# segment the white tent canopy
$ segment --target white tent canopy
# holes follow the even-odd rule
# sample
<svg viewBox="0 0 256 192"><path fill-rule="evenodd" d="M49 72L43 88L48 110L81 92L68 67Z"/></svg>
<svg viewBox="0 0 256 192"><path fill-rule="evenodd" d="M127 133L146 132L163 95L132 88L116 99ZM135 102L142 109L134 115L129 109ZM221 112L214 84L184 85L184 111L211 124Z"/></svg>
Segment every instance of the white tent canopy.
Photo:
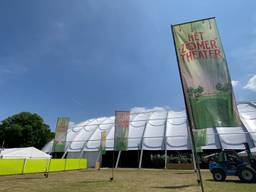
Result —
<svg viewBox="0 0 256 192"><path fill-rule="evenodd" d="M9 159L18 159L22 158L23 159L27 158L34 159L47 159L51 158L51 155L49 155L44 152L37 149L33 147L27 147L23 148L18 148L2 149L0 154L0 158Z"/></svg>
<svg viewBox="0 0 256 192"><path fill-rule="evenodd" d="M131 109L130 118L130 124L128 138L128 150L191 150L191 144L187 128L188 125L185 111L178 112L159 107L157 107L152 109L136 108ZM238 103L238 108L241 120L246 127L225 127L207 128L207 145L202 148L204 149L244 149L243 143L246 142L252 146L256 146L256 105L254 102ZM66 149L68 153L93 152L99 151L101 132L104 130L107 134L106 150L113 150L114 141L113 143L115 125L114 127L115 116L92 119L76 124L70 125L67 136ZM52 148L52 142L46 145L42 150L46 152L50 152Z"/></svg>

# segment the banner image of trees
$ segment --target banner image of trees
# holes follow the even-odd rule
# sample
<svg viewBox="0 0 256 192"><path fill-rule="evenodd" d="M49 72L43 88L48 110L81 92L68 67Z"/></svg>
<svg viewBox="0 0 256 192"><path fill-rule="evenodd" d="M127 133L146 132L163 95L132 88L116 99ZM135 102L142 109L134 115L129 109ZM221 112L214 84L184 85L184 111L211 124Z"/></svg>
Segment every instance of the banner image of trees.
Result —
<svg viewBox="0 0 256 192"><path fill-rule="evenodd" d="M198 129L216 127L232 127L239 126L239 121L233 107L234 107L232 91L231 84L224 84L218 83L216 86L216 92L212 93L204 93L204 88L200 86L196 87L189 87L187 92L188 94L191 107L196 128Z"/></svg>

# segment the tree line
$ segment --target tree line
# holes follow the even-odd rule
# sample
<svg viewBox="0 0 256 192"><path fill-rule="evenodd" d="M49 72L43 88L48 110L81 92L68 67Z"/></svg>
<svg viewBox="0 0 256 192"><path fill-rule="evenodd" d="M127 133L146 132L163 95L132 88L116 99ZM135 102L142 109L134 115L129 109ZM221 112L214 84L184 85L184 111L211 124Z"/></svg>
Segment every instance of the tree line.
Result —
<svg viewBox="0 0 256 192"><path fill-rule="evenodd" d="M52 139L54 138L54 134L50 129L49 125L45 124L45 123L42 117L35 113L26 112L23 112L16 114L5 119L1 121L0 126L0 145L4 144L4 148L23 147L27 147L32 146L37 148L40 149L48 142Z"/></svg>

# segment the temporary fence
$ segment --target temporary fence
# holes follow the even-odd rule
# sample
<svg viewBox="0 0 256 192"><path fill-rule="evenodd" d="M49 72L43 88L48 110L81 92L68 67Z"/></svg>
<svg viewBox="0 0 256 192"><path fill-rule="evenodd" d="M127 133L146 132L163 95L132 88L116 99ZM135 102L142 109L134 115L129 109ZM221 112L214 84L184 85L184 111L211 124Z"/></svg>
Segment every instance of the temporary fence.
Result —
<svg viewBox="0 0 256 192"><path fill-rule="evenodd" d="M87 159L0 159L0 175L8 175L21 174L38 173L55 172L59 171L76 170L83 169L87 168Z"/></svg>

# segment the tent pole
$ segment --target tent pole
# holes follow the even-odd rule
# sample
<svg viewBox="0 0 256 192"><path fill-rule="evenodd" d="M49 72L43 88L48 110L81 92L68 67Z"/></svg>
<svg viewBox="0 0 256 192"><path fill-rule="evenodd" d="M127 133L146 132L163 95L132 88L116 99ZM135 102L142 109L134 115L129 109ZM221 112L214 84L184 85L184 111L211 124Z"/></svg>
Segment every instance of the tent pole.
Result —
<svg viewBox="0 0 256 192"><path fill-rule="evenodd" d="M71 142L68 143L70 144L68 144L64 153L62 156L62 158L63 160L66 155L68 151L68 149L71 144Z"/></svg>
<svg viewBox="0 0 256 192"><path fill-rule="evenodd" d="M47 162L46 169L46 170L44 175L47 179L49 175L49 169L51 162L51 158L49 158Z"/></svg>
<svg viewBox="0 0 256 192"><path fill-rule="evenodd" d="M165 139L165 165L164 169L167 169L167 153L166 140L166 136Z"/></svg>
<svg viewBox="0 0 256 192"><path fill-rule="evenodd" d="M98 155L96 161L100 161L101 154L101 150L99 150Z"/></svg>
<svg viewBox="0 0 256 192"><path fill-rule="evenodd" d="M118 153L117 159L116 163L115 168L118 168L118 166L121 154L121 149Z"/></svg>
<svg viewBox="0 0 256 192"><path fill-rule="evenodd" d="M140 169L142 165L143 153L143 149L141 148L140 158L139 165L139 169Z"/></svg>
<svg viewBox="0 0 256 192"><path fill-rule="evenodd" d="M145 132L147 125L147 124L149 120L147 118L147 121L145 123L144 129L142 134L141 141L140 145L141 149L139 163L139 170L142 166L142 162L143 154L143 144Z"/></svg>
<svg viewBox="0 0 256 192"><path fill-rule="evenodd" d="M27 158L24 159L24 160L22 172L22 174L23 176L25 171L27 160Z"/></svg>
<svg viewBox="0 0 256 192"><path fill-rule="evenodd" d="M250 145L248 146L251 146L251 148L256 146L252 137L250 133L246 128L244 124L241 119L241 118L240 116L241 127L244 132L245 138L246 138L246 142Z"/></svg>
<svg viewBox="0 0 256 192"><path fill-rule="evenodd" d="M96 164L95 164L95 168L98 170L100 170L101 164L102 154L100 148L98 154L96 161L96 163L98 162L99 163L99 167L96 166Z"/></svg>
<svg viewBox="0 0 256 192"><path fill-rule="evenodd" d="M168 110L167 113L165 123L164 136L163 140L164 144L165 156L165 162L164 169L167 169L167 134L166 136L167 132L167 128L168 116Z"/></svg>
<svg viewBox="0 0 256 192"><path fill-rule="evenodd" d="M82 158L82 157L84 153L84 149L87 143L87 141L85 141L81 149L79 157Z"/></svg>

